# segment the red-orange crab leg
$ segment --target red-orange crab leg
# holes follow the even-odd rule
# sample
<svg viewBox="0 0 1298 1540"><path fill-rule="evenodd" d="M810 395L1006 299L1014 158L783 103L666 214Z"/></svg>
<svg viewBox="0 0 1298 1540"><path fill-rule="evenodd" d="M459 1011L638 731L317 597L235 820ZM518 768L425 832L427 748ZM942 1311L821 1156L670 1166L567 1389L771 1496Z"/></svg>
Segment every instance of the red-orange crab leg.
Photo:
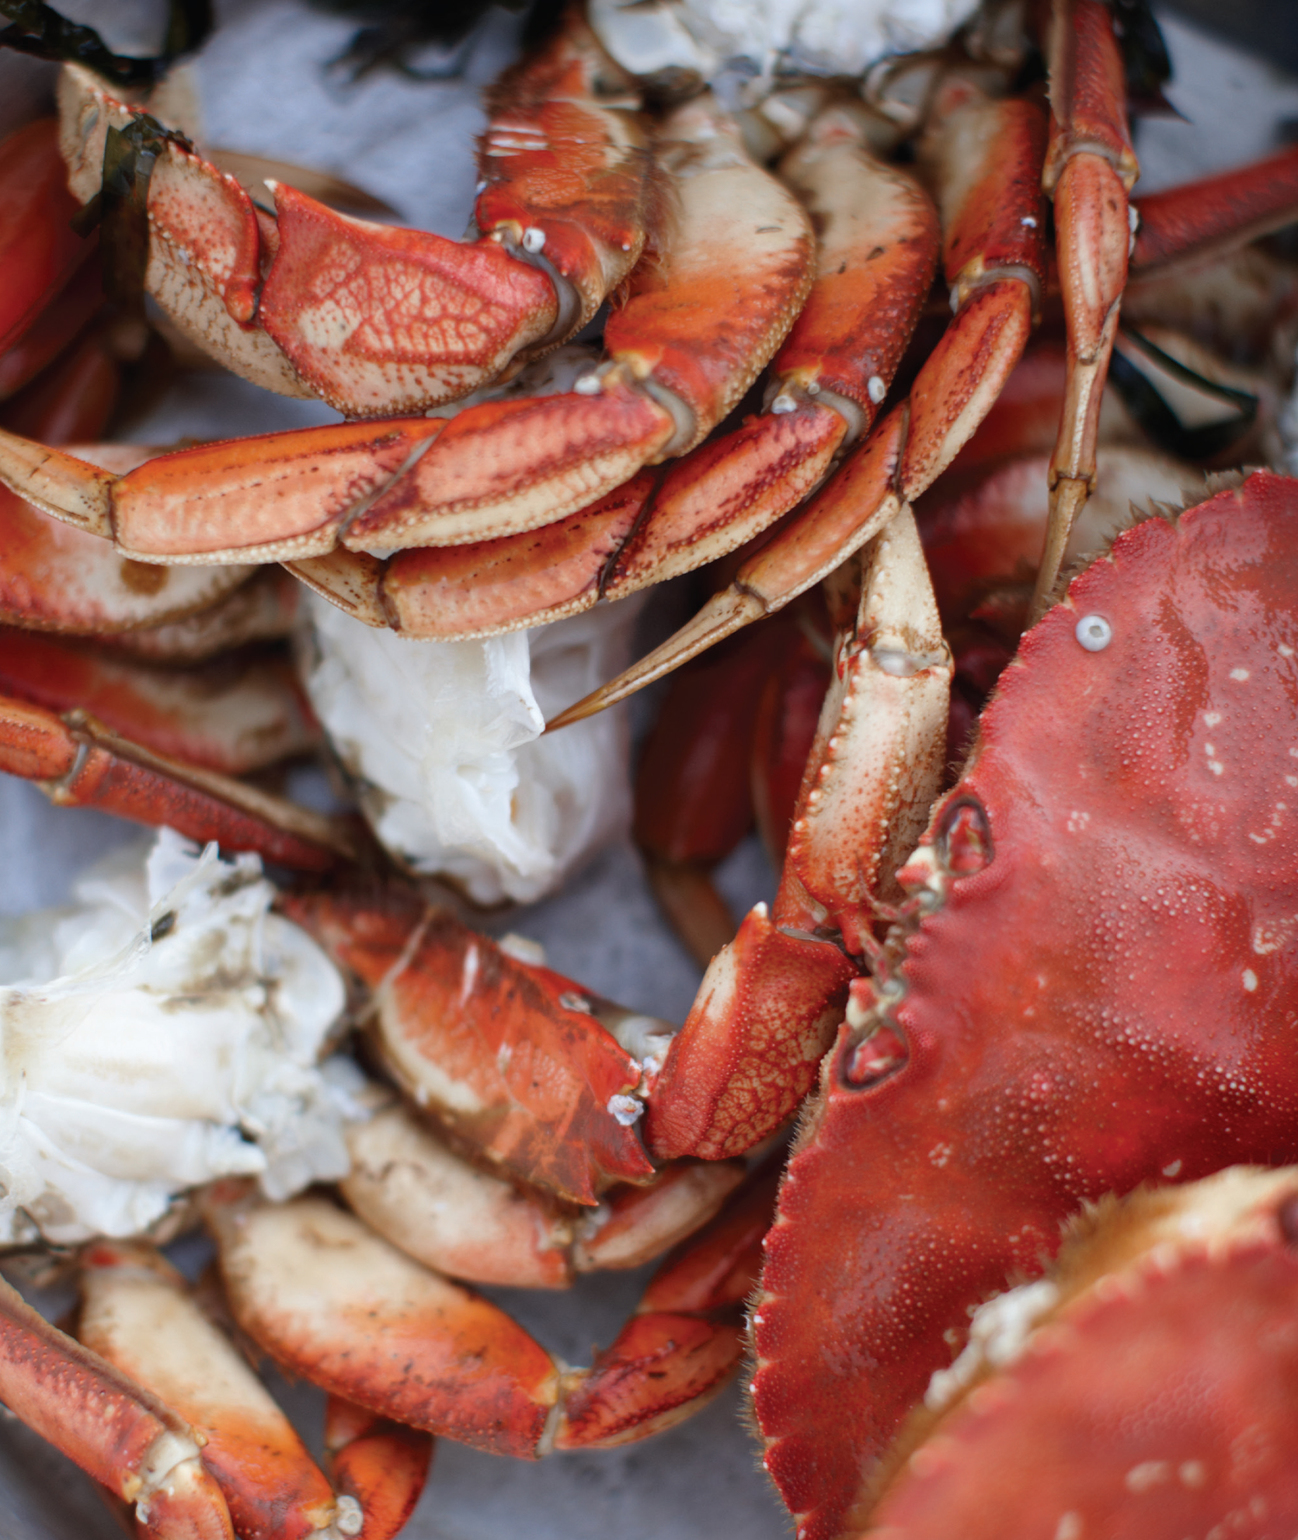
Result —
<svg viewBox="0 0 1298 1540"><path fill-rule="evenodd" d="M104 540L40 511L7 488L0 488L0 621L31 628L82 634L102 634L164 624L209 607L247 581L254 569L235 566L174 568L146 567L120 555ZM81 451L122 471L141 458L116 446L98 446Z"/></svg>
<svg viewBox="0 0 1298 1540"><path fill-rule="evenodd" d="M575 1203L595 1204L598 1189L618 1181L644 1182L654 1174L633 1127L642 1106L633 1094L640 1085L643 1051L633 1058L601 1021L651 1045L663 1024L622 1011L547 968L521 961L439 909L394 892L383 897L322 893L285 896L283 911L315 936L340 965L359 977L375 994L375 1042L389 1070L415 1101L433 1109L444 1123L490 1161Z"/></svg>
<svg viewBox="0 0 1298 1540"><path fill-rule="evenodd" d="M1024 348L1043 279L1045 205L1038 185L1045 140L1044 113L1027 100L991 101L958 77L943 85L922 151L933 168L944 231L944 261L957 315L919 373L907 402L891 411L818 493L741 567L731 585L708 601L680 631L617 678L558 715L549 726L561 727L612 705L734 631L779 608L823 578L882 529L904 503L918 496L945 468L985 415Z"/></svg>
<svg viewBox="0 0 1298 1540"><path fill-rule="evenodd" d="M105 302L97 263L84 263L19 339L0 352L0 402L9 400L57 359ZM4 145L0 143L0 156L4 155Z"/></svg>
<svg viewBox="0 0 1298 1540"><path fill-rule="evenodd" d="M273 1206L256 1198L245 1183L221 1182L204 1194L204 1209L217 1241L226 1292L239 1327L290 1371L385 1417L492 1452L536 1459L554 1448L623 1443L670 1425L704 1404L736 1368L743 1351L735 1307L751 1288L760 1237L769 1221L773 1186L768 1173L764 1187L740 1203L734 1219L724 1214L663 1267L626 1331L590 1371L563 1373L541 1346L497 1307L415 1262L325 1199L308 1197Z"/></svg>
<svg viewBox="0 0 1298 1540"><path fill-rule="evenodd" d="M610 1448L660 1432L694 1414L726 1385L742 1359L745 1348L739 1308L751 1292L760 1270L762 1238L770 1224L779 1172L779 1161L756 1171L722 1214L669 1258L652 1278L635 1311L611 1346L598 1354L592 1368L566 1375L561 1419L554 1440L555 1449Z"/></svg>
<svg viewBox="0 0 1298 1540"><path fill-rule="evenodd" d="M1288 1523L1298 1510L1298 1448L1293 1415L1298 1343L1291 1326L1298 1293L1298 1172L1234 1168L1187 1188L1142 1191L1074 1223L1057 1265L1046 1279L990 1301L976 1317L970 1360L939 1380L888 1461L892 1480L862 1524L867 1534L891 1540L989 1540L1006 1535L1140 1535L1143 1540L1180 1540L1188 1533L1227 1533L1244 1513L1261 1523Z"/></svg>
<svg viewBox="0 0 1298 1540"><path fill-rule="evenodd" d="M738 1154L785 1123L806 1095L834 1030L855 967L834 942L816 938L833 925L853 953L868 945L875 896L891 897L894 871L922 830L943 771L951 666L912 515L906 510L876 539L854 620L837 639L834 673L800 791L779 890L771 914L763 903L748 913L735 939L711 961L689 1016L651 1085L645 1138L657 1159Z"/></svg>
<svg viewBox="0 0 1298 1540"><path fill-rule="evenodd" d="M172 142L160 154L150 182L148 208L152 239L146 285L174 321L221 362L259 384L288 395L318 394L349 416L416 412L487 384L517 356L526 357L558 342L584 324L640 257L647 219L649 152L634 113L640 103L629 78L609 59L574 10L550 45L511 71L494 92L479 161L484 182L474 212L481 239L468 243L347 218L288 186L275 186L276 217L261 214L235 180ZM105 133L139 113L109 96L101 82L84 70L68 68L61 83L64 148L72 191L87 201L100 189Z"/></svg>
<svg viewBox="0 0 1298 1540"><path fill-rule="evenodd" d="M36 781L56 805L94 807L147 825L168 825L197 841L217 840L230 850L252 850L277 863L304 870L324 870L356 852L351 827L217 772L179 762L118 736L83 711L70 711L65 716L0 694L0 771Z"/></svg>
<svg viewBox="0 0 1298 1540"><path fill-rule="evenodd" d="M360 1533L362 1518L350 1497L337 1498L286 1416L230 1341L208 1320L190 1296L182 1277L151 1247L138 1243L102 1240L90 1245L81 1256L82 1303L77 1329L78 1340L173 1408L202 1438L201 1461L221 1489L241 1540L310 1540L335 1540Z"/></svg>
<svg viewBox="0 0 1298 1540"><path fill-rule="evenodd" d="M82 708L115 734L178 761L237 777L314 748L320 734L288 659L249 658L239 663L225 662L204 670L160 669L104 653L100 648L0 626L0 691L57 713Z"/></svg>
<svg viewBox="0 0 1298 1540"><path fill-rule="evenodd" d="M0 353L10 349L32 326L95 245L71 231L70 222L77 212L77 201L69 194L59 152L57 119L41 118L10 134L0 145L0 268L6 276L0 301Z"/></svg>
<svg viewBox="0 0 1298 1540"><path fill-rule="evenodd" d="M634 835L657 903L702 967L734 936L735 921L711 879L711 868L739 844L753 822L751 747L766 681L800 636L795 624L776 620L677 672L644 747L636 771Z"/></svg>
<svg viewBox="0 0 1298 1540"><path fill-rule="evenodd" d="M350 523L341 540L348 547L467 543L549 524L609 492L645 465L696 447L741 398L784 337L805 301L813 276L812 231L794 196L747 157L736 126L707 95L676 109L663 124L656 149L675 207L657 241L653 261L641 262L628 281L626 302L610 315L603 338L609 361L562 395L481 404L458 414L412 470Z"/></svg>
<svg viewBox="0 0 1298 1540"><path fill-rule="evenodd" d="M1140 219L1130 260L1131 276L1152 274L1183 261L1202 261L1270 233L1298 218L1298 148L1293 146L1261 161L1132 200Z"/></svg>
<svg viewBox="0 0 1298 1540"><path fill-rule="evenodd" d="M1292 1021L1298 1006L1298 873L1290 831L1294 771L1298 484L1262 471L1171 523L1153 517L1118 538L1026 638L981 722L981 738L965 776L943 801L901 880L917 901L874 986L859 982L786 1176L754 1320L754 1405L767 1445L766 1463L807 1540L836 1536L904 1416L968 1330L969 1310L1016 1271L1031 1278L1058 1244L1058 1224L1084 1200L1162 1177L1192 1180L1233 1161L1294 1159Z"/></svg>
<svg viewBox="0 0 1298 1540"><path fill-rule="evenodd" d="M630 300L610 318L604 334L611 361L565 394L478 403L447 421L426 418L371 420L207 446L162 457L119 479L95 471L70 455L0 433L0 478L35 505L114 541L125 554L160 562L296 559L327 554L338 541L353 549L427 542L466 543L549 524L617 487L644 464L697 445L743 395L787 331L811 284L811 237L805 214L786 189L746 158L734 123L702 97L673 112L659 156L671 170L679 206L652 264L642 263L629 283Z"/></svg>
<svg viewBox="0 0 1298 1540"><path fill-rule="evenodd" d="M126 1503L133 1504L141 1533L156 1540L236 1540L228 1510L217 1484L202 1466L199 1444L189 1426L148 1391L133 1383L119 1370L45 1321L8 1283L0 1280L0 1396L8 1409Z"/></svg>
<svg viewBox="0 0 1298 1540"><path fill-rule="evenodd" d="M326 1400L324 1434L327 1470L339 1493L354 1498L364 1514L363 1540L394 1540L410 1518L426 1483L434 1451L434 1440L428 1433L401 1425L333 1394Z"/></svg>
<svg viewBox="0 0 1298 1540"><path fill-rule="evenodd" d="M1032 603L1032 619L1041 615L1057 580L1073 522L1093 488L1099 411L1125 283L1133 226L1127 195L1140 172L1127 129L1125 75L1110 8L1103 0L1054 0L1049 43L1051 134L1042 182L1054 201L1057 260L1069 341L1065 401L1050 472L1051 508L1047 537Z"/></svg>
<svg viewBox="0 0 1298 1540"><path fill-rule="evenodd" d="M205 445L152 459L121 476L70 454L0 430L0 480L34 506L91 534L113 541L119 554L151 563L205 564L291 558L326 553L336 544L339 528L393 481L419 452L448 426L441 419L412 418L355 422Z"/></svg>
<svg viewBox="0 0 1298 1540"><path fill-rule="evenodd" d="M798 193L817 225L817 277L774 363L766 410L720 439L706 442L670 466L657 482L637 477L603 499L541 530L465 547L400 552L383 565L360 571L368 598L359 616L417 636L456 638L548 622L688 570L730 552L795 505L824 477L836 455L872 425L929 290L939 239L935 212L927 196L908 175L875 159L868 150L870 120L840 105L820 115L805 142L781 163L781 176Z"/></svg>

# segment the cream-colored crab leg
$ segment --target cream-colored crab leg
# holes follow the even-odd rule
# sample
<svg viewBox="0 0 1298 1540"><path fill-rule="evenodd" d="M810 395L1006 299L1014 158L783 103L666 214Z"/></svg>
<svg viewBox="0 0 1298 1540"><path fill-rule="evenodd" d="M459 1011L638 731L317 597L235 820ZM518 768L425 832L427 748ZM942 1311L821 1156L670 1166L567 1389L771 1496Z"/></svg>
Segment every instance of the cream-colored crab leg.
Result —
<svg viewBox="0 0 1298 1540"><path fill-rule="evenodd" d="M909 398L886 417L802 510L741 566L730 586L710 599L679 632L614 680L558 715L549 726L565 726L624 698L724 637L787 603L839 566L937 478L988 412L1026 344L1043 279L1045 207L1038 182L1047 126L1040 108L1029 99L989 100L972 83L953 76L942 86L921 151L935 183L944 232L944 261L956 316L915 380Z"/></svg>
<svg viewBox="0 0 1298 1540"><path fill-rule="evenodd" d="M1133 231L1127 195L1140 173L1125 118L1125 72L1114 29L1114 14L1102 0L1054 0L1049 50L1052 114L1050 143L1043 173L1043 187L1054 198L1057 254L1068 340L1065 400L1050 470L1051 500L1046 542L1033 596L1029 625L1042 615L1053 593L1075 518L1094 487L1100 405L1117 326Z"/></svg>
<svg viewBox="0 0 1298 1540"><path fill-rule="evenodd" d="M348 1204L369 1226L415 1259L436 1270L464 1281L525 1287L568 1287L574 1271L638 1267L700 1229L717 1211L744 1176L742 1162L671 1165L645 1186L620 1185L603 1194L599 1206L575 1218L535 1188L526 1190L466 1162L405 1106L392 1102L346 1130L352 1170L339 1186Z"/></svg>
<svg viewBox="0 0 1298 1540"><path fill-rule="evenodd" d="M45 1321L8 1283L0 1280L0 1397L8 1409L134 1509L141 1533L156 1540L235 1540L229 1512L217 1484L203 1466L193 1430L167 1406L112 1365Z"/></svg>
<svg viewBox="0 0 1298 1540"><path fill-rule="evenodd" d="M498 1308L418 1264L326 1199L306 1196L280 1205L261 1202L242 1184L227 1182L208 1190L203 1205L219 1247L221 1269L232 1311L240 1327L283 1366L336 1394L415 1428L442 1434L491 1452L536 1457L559 1391L559 1371L541 1347Z"/></svg>
<svg viewBox="0 0 1298 1540"><path fill-rule="evenodd" d="M858 970L835 943L814 936L827 922L838 928L850 950L859 952L868 940L875 899L890 899L894 871L912 850L942 780L951 666L913 516L906 510L878 537L871 551L854 622L841 631L835 648L834 673L801 787L778 894L771 913L761 904L746 916L737 935L710 963L693 1008L650 1089L645 1139L657 1159L737 1154L787 1121L809 1089L840 1020L847 986Z"/></svg>
<svg viewBox="0 0 1298 1540"><path fill-rule="evenodd" d="M290 396L319 395L348 416L416 412L486 385L515 358L540 351L580 328L633 266L645 241L649 156L632 81L606 55L575 9L549 44L506 75L493 93L479 161L483 184L474 209L480 239L467 243L344 217L291 187L275 185L276 216L258 210L236 180L173 139L161 144L148 187L150 250L145 285L176 324L224 365L256 383ZM72 65L61 79L62 146L72 191L85 203L101 191L106 131L127 129L142 111L114 99L97 77Z"/></svg>
<svg viewBox="0 0 1298 1540"><path fill-rule="evenodd" d="M206 1318L190 1296L182 1277L152 1248L139 1243L100 1240L82 1254L82 1307L78 1327L80 1341L173 1407L202 1437L202 1462L220 1486L241 1539L336 1540L361 1533L362 1515L352 1498L337 1498L285 1415L233 1345Z"/></svg>

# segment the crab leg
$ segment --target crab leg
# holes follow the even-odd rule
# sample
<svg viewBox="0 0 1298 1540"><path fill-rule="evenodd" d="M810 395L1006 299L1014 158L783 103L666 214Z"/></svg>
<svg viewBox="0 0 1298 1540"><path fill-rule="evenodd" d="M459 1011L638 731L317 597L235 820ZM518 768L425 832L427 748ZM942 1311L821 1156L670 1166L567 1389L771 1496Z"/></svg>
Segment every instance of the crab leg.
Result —
<svg viewBox="0 0 1298 1540"><path fill-rule="evenodd" d="M153 1248L137 1243L101 1240L92 1244L81 1256L82 1305L77 1334L82 1343L175 1409L202 1438L202 1462L220 1487L241 1540L309 1540L336 1540L361 1532L362 1516L351 1497L337 1498L278 1405L230 1342L210 1323L191 1298L182 1278Z"/></svg>
<svg viewBox="0 0 1298 1540"><path fill-rule="evenodd" d="M105 298L96 263L84 263L16 342L0 352L0 401L10 400L58 358L104 304ZM0 143L0 156L5 147Z"/></svg>
<svg viewBox="0 0 1298 1540"><path fill-rule="evenodd" d="M315 747L320 736L288 659L252 659L239 664L222 663L205 670L165 670L105 655L100 650L24 631L0 627L0 690L57 713L82 707L113 732L175 760L237 777Z"/></svg>
<svg viewBox="0 0 1298 1540"><path fill-rule="evenodd" d="M951 666L912 515L906 510L875 542L854 625L838 638L834 674L804 777L773 913L760 903L745 919L736 937L710 963L694 1005L650 1090L645 1139L657 1158L738 1154L785 1123L809 1090L838 1020L855 966L831 940L815 939L827 922L836 926L853 952L868 946L875 897L889 896L894 870L921 831L943 770Z"/></svg>
<svg viewBox="0 0 1298 1540"><path fill-rule="evenodd" d="M1031 1278L1058 1244L1058 1224L1084 1200L1162 1177L1192 1180L1233 1161L1294 1158L1292 1022L1298 1003L1298 956L1292 940L1298 885L1289 828L1294 759L1295 483L1261 472L1171 523L1153 517L1120 537L1029 635L982 722L980 744L961 782L937 806L927 836L900 879L917 900L875 986L859 982L786 1177L754 1319L754 1404L767 1444L766 1464L808 1540L838 1536L904 1415L968 1329L969 1309L1016 1272Z"/></svg>
<svg viewBox="0 0 1298 1540"><path fill-rule="evenodd" d="M160 625L208 608L248 581L253 567L147 568L119 555L106 541L40 511L7 488L0 488L0 621L31 628L81 634L100 634ZM117 446L98 446L81 451L124 472L141 457Z"/></svg>
<svg viewBox="0 0 1298 1540"><path fill-rule="evenodd" d="M231 1307L239 1326L282 1365L341 1397L417 1429L438 1433L491 1452L536 1459L551 1449L614 1446L669 1427L706 1403L736 1369L744 1351L737 1308L753 1286L762 1235L769 1222L777 1173L768 1169L751 1178L735 1206L669 1258L651 1282L636 1314L590 1370L562 1372L540 1345L495 1306L419 1265L324 1199L301 1198L276 1206L257 1200L241 1182L218 1183L203 1197Z"/></svg>
<svg viewBox="0 0 1298 1540"><path fill-rule="evenodd" d="M403 1104L380 1106L369 1120L348 1126L347 1141L353 1168L339 1186L351 1209L377 1232L412 1257L435 1270L466 1281L524 1287L561 1288L570 1286L574 1272L640 1266L694 1233L715 1214L744 1176L740 1162L671 1165L647 1184L606 1189L597 1207L575 1217L538 1189L525 1189L465 1161Z"/></svg>
<svg viewBox="0 0 1298 1540"><path fill-rule="evenodd" d="M135 1384L111 1364L50 1325L5 1282L0 1279L0 1393L7 1408L134 1509L142 1533L156 1540L235 1540L228 1509L218 1487L201 1463L199 1444L189 1426L148 1391Z"/></svg>
<svg viewBox="0 0 1298 1540"><path fill-rule="evenodd" d="M352 613L416 636L459 638L543 623L625 595L729 553L797 504L825 475L837 455L872 425L928 293L939 238L933 205L911 177L876 160L868 148L871 119L840 105L820 114L800 147L785 158L779 170L818 224L817 277L776 359L765 411L723 437L703 444L674 464L656 482L637 477L595 504L535 532L472 545L402 551L368 574L367 605Z"/></svg>
<svg viewBox="0 0 1298 1540"><path fill-rule="evenodd" d="M630 300L609 319L604 336L611 360L567 394L480 403L445 421L420 418L352 423L211 446L164 457L119 480L94 473L74 458L8 435L0 436L0 477L36 505L111 539L125 553L149 561L295 559L326 554L339 539L352 550L429 541L464 543L534 528L573 512L621 484L644 464L696 446L740 398L770 356L799 311L812 278L809 226L792 195L745 157L737 128L705 98L676 110L665 126L660 158L670 170L680 206L653 265L642 265L629 283Z"/></svg>
<svg viewBox="0 0 1298 1540"><path fill-rule="evenodd" d="M1032 620L1040 617L1056 584L1073 522L1094 486L1096 445L1101 398L1117 326L1133 230L1128 194L1139 173L1126 121L1124 72L1110 9L1102 0L1054 0L1049 46L1052 114L1050 144L1041 183L1055 204L1056 245L1068 340L1065 402L1050 471L1051 509L1046 541L1032 603Z"/></svg>
<svg viewBox="0 0 1298 1540"><path fill-rule="evenodd" d="M36 781L58 805L88 806L151 825L166 824L200 843L214 838L232 850L258 850L266 859L305 870L324 870L355 850L349 830L344 824L216 772L180 762L116 735L85 712L71 711L64 715L0 694L0 771Z"/></svg>
<svg viewBox="0 0 1298 1540"><path fill-rule="evenodd" d="M1131 275L1153 274L1182 261L1203 261L1290 224L1298 213L1298 148L1291 147L1259 162L1132 200L1140 219L1130 260Z"/></svg>
<svg viewBox="0 0 1298 1540"><path fill-rule="evenodd" d="M657 903L703 967L734 935L736 922L711 880L710 869L737 845L753 822L751 747L766 681L800 636L795 625L776 621L678 671L645 744L636 773L634 837L644 859L646 873ZM803 743L802 764L811 744Z"/></svg>
<svg viewBox="0 0 1298 1540"><path fill-rule="evenodd" d="M694 1414L726 1385L746 1350L738 1309L751 1292L761 1266L761 1240L770 1224L779 1171L778 1161L752 1174L731 1205L708 1227L683 1245L655 1274L631 1317L611 1346L598 1355L592 1368L565 1376L563 1412L554 1440L556 1449L611 1448L662 1431Z"/></svg>
<svg viewBox="0 0 1298 1540"><path fill-rule="evenodd" d="M43 118L23 126L0 143L0 268L6 276L0 303L0 354L14 346L31 328L92 249L93 243L75 234L69 226L77 211L77 201L69 195L59 153L57 120Z"/></svg>
<svg viewBox="0 0 1298 1540"><path fill-rule="evenodd" d="M935 169L944 233L944 259L957 316L921 370L908 399L885 417L810 502L742 565L729 587L709 600L679 632L616 679L556 716L550 728L567 725L617 702L743 626L778 609L835 569L935 480L982 420L1023 350L1039 294L1044 266L1044 203L1036 183L1046 135L1043 114L1027 100L991 101L957 77L944 84L923 150Z"/></svg>
<svg viewBox="0 0 1298 1540"><path fill-rule="evenodd" d="M290 187L275 186L277 218L261 215L236 181L175 142L163 144L149 184L150 257L145 285L177 325L234 372L285 395L319 395L348 416L415 412L486 385L516 356L543 351L583 325L634 264L644 243L649 155L634 115L639 103L633 87L574 12L551 44L509 74L493 96L480 158L484 185L474 212L481 238L470 244L345 218ZM113 99L88 71L69 66L60 84L64 150L72 190L85 202L100 191L106 131L125 128L141 112Z"/></svg>
<svg viewBox="0 0 1298 1540"><path fill-rule="evenodd" d="M399 481L352 521L342 539L347 546L467 543L549 524L617 487L643 465L693 449L738 402L787 332L805 299L813 277L810 229L801 208L785 188L748 159L734 123L705 95L675 110L663 124L657 150L677 206L670 230L661 234L655 262L640 265L628 279L628 300L608 318L603 341L610 360L566 394L474 406L455 417L435 445Z"/></svg>
<svg viewBox="0 0 1298 1540"><path fill-rule="evenodd" d="M362 1540L391 1540L402 1530L412 1514L426 1483L434 1449L434 1439L427 1433L401 1425L333 1394L326 1400L324 1433L327 1467L337 1491L356 1500L364 1516Z"/></svg>

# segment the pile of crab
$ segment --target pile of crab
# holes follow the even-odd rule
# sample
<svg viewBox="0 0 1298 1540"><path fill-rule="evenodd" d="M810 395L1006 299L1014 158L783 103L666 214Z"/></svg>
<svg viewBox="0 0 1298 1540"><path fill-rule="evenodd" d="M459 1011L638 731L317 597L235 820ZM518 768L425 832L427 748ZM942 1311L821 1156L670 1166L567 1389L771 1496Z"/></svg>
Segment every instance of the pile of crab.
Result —
<svg viewBox="0 0 1298 1540"><path fill-rule="evenodd" d="M25 920L1 938L0 1229L12 1248L57 1247L82 1289L70 1335L0 1287L0 1397L159 1536L396 1535L421 1494L435 1434L519 1457L626 1444L680 1421L745 1371L765 1466L804 1536L1284 1534L1298 1524L1298 858L1298 482L1241 464L1281 459L1298 272L1259 239L1298 214L1298 153L1137 201L1126 82L1149 68L1149 30L1098 0L959 8L933 22L800 19L795 37L731 36L718 9L591 0L492 90L473 231L463 243L354 218L282 179L253 195L165 121L166 85L147 101L79 64L62 72L59 111L0 145L7 288L1 302L0 767L74 803L163 827L146 861L95 870L66 910ZM438 868L478 901L533 896L599 837L579 768L543 795L445 756L430 810L384 778L417 697L393 691L394 741L336 711L339 679L366 649L478 644L433 688L497 754L500 639L714 562L708 598L669 641L550 721L560 732L680 665L642 759L636 825L655 890L708 971L682 1028L620 1008L549 969L524 942L488 940L419 878ZM130 265L168 327L261 387L326 400L342 423L161 453L101 444L123 355L148 356ZM632 1317L588 1369L563 1365L471 1284L568 1285L576 1273L664 1258ZM303 603L316 607L307 687L370 821L310 811L266 779L320 736L282 643ZM755 816L782 870L777 895L732 927L708 871ZM328 1392L326 1476L247 1362L261 1353ZM466 842L455 809L492 800L566 831L561 855L507 832ZM198 1222L213 1236L222 1290L193 1290L157 1248ZM568 345L605 310L601 354Z"/></svg>

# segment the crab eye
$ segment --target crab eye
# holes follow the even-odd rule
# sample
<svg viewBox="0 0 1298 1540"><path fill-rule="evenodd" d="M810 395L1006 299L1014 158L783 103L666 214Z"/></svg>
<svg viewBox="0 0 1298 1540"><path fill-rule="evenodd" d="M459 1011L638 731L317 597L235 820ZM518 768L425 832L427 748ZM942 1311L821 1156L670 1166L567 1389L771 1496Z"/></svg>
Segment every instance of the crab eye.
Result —
<svg viewBox="0 0 1298 1540"><path fill-rule="evenodd" d="M944 867L952 876L965 876L977 873L990 863L993 857L991 832L985 811L979 803L970 798L955 803L946 810L939 828L937 843Z"/></svg>
<svg viewBox="0 0 1298 1540"><path fill-rule="evenodd" d="M1087 651L1096 652L1103 650L1110 644L1113 636L1112 626L1106 619L1096 613L1081 618L1075 628L1075 636L1080 645Z"/></svg>

